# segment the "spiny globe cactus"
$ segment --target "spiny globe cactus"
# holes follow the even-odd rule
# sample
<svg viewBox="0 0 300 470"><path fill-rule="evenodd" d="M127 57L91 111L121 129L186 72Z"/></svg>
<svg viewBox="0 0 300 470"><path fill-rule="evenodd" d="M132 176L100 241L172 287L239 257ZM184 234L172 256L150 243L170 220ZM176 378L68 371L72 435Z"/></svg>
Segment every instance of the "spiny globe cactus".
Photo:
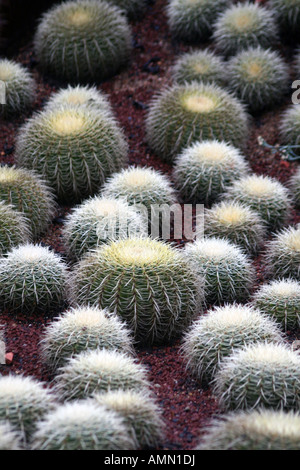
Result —
<svg viewBox="0 0 300 470"><path fill-rule="evenodd" d="M29 71L21 65L7 59L0 59L0 80L5 88L0 91L5 92L5 104L0 104L0 116L7 118L17 114L21 115L24 111L31 107L35 98L35 92L36 84Z"/></svg>
<svg viewBox="0 0 300 470"><path fill-rule="evenodd" d="M296 104L291 104L283 114L281 118L280 125L280 135L283 142L288 145L293 146L300 146L300 107ZM294 152L299 155L299 148L293 148Z"/></svg>
<svg viewBox="0 0 300 470"><path fill-rule="evenodd" d="M0 421L7 420L13 428L19 432L23 440L27 442L30 437L35 430L36 422L44 416L50 410L54 408L55 399L53 394L44 388L43 384L29 377L15 376L10 375L0 377Z"/></svg>
<svg viewBox="0 0 300 470"><path fill-rule="evenodd" d="M227 302L240 302L246 300L249 296L254 284L255 276L255 270L250 260L238 246L225 239L213 237L200 239L193 243L187 245L185 252L185 257L191 263L198 275L204 278L205 299L206 305L217 304L221 304Z"/></svg>
<svg viewBox="0 0 300 470"><path fill-rule="evenodd" d="M290 277L300 281L300 224L295 227L291 226L282 230L269 243L266 248L265 259L267 272L271 277L278 278Z"/></svg>
<svg viewBox="0 0 300 470"><path fill-rule="evenodd" d="M234 182L225 195L226 199L234 202L238 202L246 205L259 214L269 230L275 231L281 228L287 221L290 215L291 207L291 202L289 192L279 181L271 177L263 175L257 175L253 174Z"/></svg>
<svg viewBox="0 0 300 470"><path fill-rule="evenodd" d="M146 8L146 0L108 0L109 3L113 4L123 10L130 19L135 19L140 17L144 12Z"/></svg>
<svg viewBox="0 0 300 470"><path fill-rule="evenodd" d="M201 142L197 142L183 150L181 154L176 158L173 173L175 184L181 195L185 201L192 201L198 203L203 203L208 207L221 196L235 180L245 177L249 171L249 167L240 151L228 143L208 140Z"/></svg>
<svg viewBox="0 0 300 470"><path fill-rule="evenodd" d="M289 88L289 70L286 64L277 51L266 50L259 46L259 47L243 50L234 57L228 64L228 75L229 87L242 101L246 103L252 112L258 112L266 108L271 108L280 102Z"/></svg>
<svg viewBox="0 0 300 470"><path fill-rule="evenodd" d="M79 307L75 309L70 309L47 327L41 344L42 350L42 357L49 366L55 370L59 367L64 366L70 358L86 350L104 349L120 351L130 355L133 354L132 341L129 332L118 318L106 311L91 307Z"/></svg>
<svg viewBox="0 0 300 470"><path fill-rule="evenodd" d="M102 394L96 394L93 398L97 403L120 414L129 429L133 439L135 441L138 448L156 448L162 440L164 425L161 415L161 411L152 397L149 393L134 391L129 391L117 390Z"/></svg>
<svg viewBox="0 0 300 470"><path fill-rule="evenodd" d="M183 54L179 58L176 62L172 70L172 77L174 81L179 84L189 83L195 81L206 83L215 83L220 86L225 86L228 84L227 67L226 63L222 59L212 52L206 49L207 50L197 50Z"/></svg>
<svg viewBox="0 0 300 470"><path fill-rule="evenodd" d="M211 36L215 19L230 4L230 0L170 0L167 7L168 25L174 37L190 42L205 41Z"/></svg>
<svg viewBox="0 0 300 470"><path fill-rule="evenodd" d="M300 13L300 0L270 0L270 5L277 21L280 27L282 32L285 36L285 39L290 38L295 41L295 38L299 39Z"/></svg>
<svg viewBox="0 0 300 470"><path fill-rule="evenodd" d="M86 255L79 263L74 272L72 281L74 302L81 304L89 303L104 308L120 316L127 324L137 340L142 343L164 343L179 336L184 329L188 326L201 307L203 296L201 282L178 250L162 242L148 238L132 238L111 243L110 245L104 245L93 252Z"/></svg>
<svg viewBox="0 0 300 470"><path fill-rule="evenodd" d="M251 409L262 407L277 409L293 409L298 410L300 406L300 356L297 351L292 351L287 345L276 343L259 343L257 344L249 345L232 353L232 355L224 359L215 377L215 385L214 392L220 404L223 409Z"/></svg>
<svg viewBox="0 0 300 470"><path fill-rule="evenodd" d="M96 393L104 393L113 390L134 390L139 391L148 387L148 382L146 376L146 369L141 365L136 363L134 359L123 353L104 349L102 350L90 350L79 354L69 360L67 364L58 371L59 372L55 379L55 390L60 398L67 401L87 398L92 396Z"/></svg>
<svg viewBox="0 0 300 470"><path fill-rule="evenodd" d="M228 142L238 147L243 146L247 138L248 130L248 117L242 104L228 92L213 84L193 83L182 85L175 85L164 90L154 97L146 120L147 140L154 151L166 161L172 162L176 155L196 141L202 140L215 139Z"/></svg>
<svg viewBox="0 0 300 470"><path fill-rule="evenodd" d="M289 182L290 189L293 200L295 203L297 208L300 208L300 168L298 168L298 169L294 175L291 178Z"/></svg>
<svg viewBox="0 0 300 470"><path fill-rule="evenodd" d="M191 328L186 334L183 342L182 351L188 368L201 380L211 381L214 377L219 367L221 361L232 353L236 349L246 345L263 341L280 341L282 338L279 329L275 323L252 307L234 304L221 307L217 307L201 318L192 324Z"/></svg>
<svg viewBox="0 0 300 470"><path fill-rule="evenodd" d="M91 0L75 0L56 5L43 15L37 29L34 41L34 46L38 61L43 69L57 77L70 82L89 82L103 80L115 74L122 66L128 62L131 50L131 31L126 19L120 9L106 2Z"/></svg>
<svg viewBox="0 0 300 470"><path fill-rule="evenodd" d="M13 311L24 311L30 313L43 311L47 312L57 310L63 306L67 298L67 287L68 281L67 267L60 257L49 250L49 248L38 245L27 244L14 248L8 253L6 257L0 259L0 303L1 307Z"/></svg>
<svg viewBox="0 0 300 470"><path fill-rule="evenodd" d="M250 255L257 254L263 244L266 237L266 229L263 221L259 215L247 206L238 202L224 201L213 206L210 210L208 208L205 212L205 236L222 237L230 240L244 249Z"/></svg>
<svg viewBox="0 0 300 470"><path fill-rule="evenodd" d="M232 5L221 14L218 17L214 26L214 32L213 36L217 49L226 55L233 55L240 51L253 47L260 46L265 49L274 46L278 40L278 28L272 11L257 4L246 2Z"/></svg>
<svg viewBox="0 0 300 470"><path fill-rule="evenodd" d="M0 200L0 257L12 248L12 247L20 245L28 242L30 238L30 230L27 221L22 213L16 211L12 206L7 204Z"/></svg>
<svg viewBox="0 0 300 470"><path fill-rule="evenodd" d="M295 280L289 279L284 279L282 280L276 280L268 284L262 285L260 288L255 294L252 301L255 307L267 315L269 315L282 325L285 330L298 327L300 324L300 283Z"/></svg>
<svg viewBox="0 0 300 470"><path fill-rule="evenodd" d="M56 207L53 194L46 183L34 172L24 169L14 167L0 166L0 200L12 205L18 211L24 214L28 221L33 237L36 238L44 232L48 227L55 213Z"/></svg>
<svg viewBox="0 0 300 470"><path fill-rule="evenodd" d="M124 239L132 236L143 235L147 235L147 222L144 218L134 207L130 207L124 200L96 196L87 200L75 208L67 218L64 226L63 233L64 241L70 256L76 259L80 259L86 252L112 240Z"/></svg>
<svg viewBox="0 0 300 470"><path fill-rule="evenodd" d="M12 428L7 422L1 422L0 425L0 450L3 451L12 451L21 450L22 444L21 446L20 437Z"/></svg>
<svg viewBox="0 0 300 470"><path fill-rule="evenodd" d="M35 114L21 129L18 134L16 150L16 159L18 166L35 170L45 178L53 189L60 200L71 202L82 199L95 193L110 174L121 169L124 165L127 154L127 144L119 126L109 113L104 110L97 111L91 108L79 106L75 107L64 106L58 108L46 110Z"/></svg>
<svg viewBox="0 0 300 470"><path fill-rule="evenodd" d="M271 450L276 451L280 450L285 451L300 450L300 413L292 411L286 412L279 410L268 410L262 409L248 412L229 413L222 418L213 421L196 450L253 450L262 451Z"/></svg>
<svg viewBox="0 0 300 470"><path fill-rule="evenodd" d="M92 402L87 400L78 402L64 404L59 406L52 412L46 415L44 419L37 424L37 430L33 437L32 444L32 450L61 451L71 451L86 450L84 451L99 450L109 451L116 450L135 450L135 445L129 434L128 430L121 417L116 413Z"/></svg>

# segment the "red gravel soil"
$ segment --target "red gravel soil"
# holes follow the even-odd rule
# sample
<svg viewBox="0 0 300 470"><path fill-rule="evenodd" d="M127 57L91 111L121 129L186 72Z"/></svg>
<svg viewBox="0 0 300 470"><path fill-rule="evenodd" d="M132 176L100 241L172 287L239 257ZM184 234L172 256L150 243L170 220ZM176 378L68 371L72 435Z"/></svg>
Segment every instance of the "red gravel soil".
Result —
<svg viewBox="0 0 300 470"><path fill-rule="evenodd" d="M179 53L189 50L189 46L174 42L168 30L165 12L166 0L158 0L148 3L147 11L141 20L132 23L134 47L130 66L112 79L100 85L99 88L108 94L116 115L126 134L130 146L129 163L150 166L163 171L171 176L171 168L150 151L145 140L145 118L149 101L156 91L171 83L170 69ZM181 450L194 449L200 436L207 431L207 426L211 418L221 412L210 388L205 388L185 371L185 365L179 354L180 341L170 346L138 350L139 360L149 367L149 377L166 421L166 437L160 449ZM31 317L1 312L0 321L5 327L7 351L13 353L12 365L0 367L0 373L6 374L10 373L30 375L50 383L51 378L41 361L39 343L45 327L52 320L46 312L38 317ZM283 105L253 118L251 125L251 131L245 154L254 172L276 177L284 184L297 169L298 163L290 163L281 159L279 154L274 155L257 144L259 134L272 145L278 143L278 125L281 113L292 100L288 97ZM41 74L33 52L32 43L30 42L17 49L13 58L27 66L33 74L38 84L36 101L33 110L40 110L52 92L60 88L63 84ZM15 137L19 127L31 114L8 122L0 121L0 163L13 165ZM65 256L65 251L61 237L64 216L69 208L61 207L47 234L39 241ZM257 285L264 281L264 270L259 257L254 261L257 268ZM286 60L292 65L292 50L290 46L278 46ZM300 214L294 211L290 224L300 222ZM300 331L292 331L287 336L291 341L300 336ZM210 43L200 47L213 47ZM291 82L296 78L291 72Z"/></svg>

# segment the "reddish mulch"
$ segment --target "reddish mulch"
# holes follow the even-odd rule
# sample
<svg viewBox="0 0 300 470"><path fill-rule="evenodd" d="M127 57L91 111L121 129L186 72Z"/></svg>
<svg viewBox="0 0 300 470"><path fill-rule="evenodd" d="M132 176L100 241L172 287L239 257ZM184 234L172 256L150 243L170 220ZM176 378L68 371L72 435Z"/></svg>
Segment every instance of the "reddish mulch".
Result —
<svg viewBox="0 0 300 470"><path fill-rule="evenodd" d="M118 119L125 131L130 146L129 163L151 166L171 175L171 168L151 152L145 141L144 122L149 101L156 91L171 83L170 68L179 52L190 50L188 46L174 42L169 34L164 11L167 0L158 0L149 4L146 15L139 21L132 24L134 39L134 48L130 66L112 79L98 87L108 93ZM168 347L150 348L138 352L139 359L149 367L149 377L158 400L162 407L166 425L166 437L162 449L193 449L212 416L220 412L219 408L209 388L205 388L185 372L185 366L179 354L179 343ZM7 312L0 315L0 322L5 325L7 347L7 351L14 353L12 366L0 366L0 372L4 374L11 373L31 375L49 382L50 378L40 359L39 342L45 326L52 320L47 315L31 318L20 315L12 315ZM276 109L253 118L251 126L251 133L245 154L254 172L261 174L267 174L278 178L284 184L296 170L298 163L289 163L281 159L279 154L274 155L257 145L257 138L260 134L271 144L278 143L278 124L280 115L290 101L288 96L286 102ZM63 85L50 78L42 76L38 70L31 43L18 50L14 58L29 67L37 80L38 88L35 110L40 109L47 99L50 93ZM17 130L27 116L8 122L0 121L0 163L12 164L14 160L14 146ZM64 254L64 249L61 238L61 229L66 208L61 208L48 233L40 241L53 247L55 251ZM254 261L257 268L257 285L264 281L264 271L259 258ZM285 58L291 63L292 52L289 47L280 46ZM291 223L300 222L300 214L294 211ZM288 334L291 340L300 336L297 331Z"/></svg>

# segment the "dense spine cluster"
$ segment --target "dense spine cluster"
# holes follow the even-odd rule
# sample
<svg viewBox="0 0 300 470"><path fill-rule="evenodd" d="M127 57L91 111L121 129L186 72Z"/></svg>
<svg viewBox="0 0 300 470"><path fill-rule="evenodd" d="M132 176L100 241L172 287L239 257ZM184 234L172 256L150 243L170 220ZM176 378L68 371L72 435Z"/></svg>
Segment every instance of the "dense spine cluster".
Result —
<svg viewBox="0 0 300 470"><path fill-rule="evenodd" d="M12 248L17 245L27 243L30 238L30 230L27 221L22 213L18 212L10 205L5 204L4 202L0 200L0 256L4 255L7 252Z"/></svg>
<svg viewBox="0 0 300 470"><path fill-rule="evenodd" d="M268 274L272 277L279 279L286 277L290 277L300 281L300 225L295 227L291 226L284 229L276 235L267 245L265 255L265 260Z"/></svg>

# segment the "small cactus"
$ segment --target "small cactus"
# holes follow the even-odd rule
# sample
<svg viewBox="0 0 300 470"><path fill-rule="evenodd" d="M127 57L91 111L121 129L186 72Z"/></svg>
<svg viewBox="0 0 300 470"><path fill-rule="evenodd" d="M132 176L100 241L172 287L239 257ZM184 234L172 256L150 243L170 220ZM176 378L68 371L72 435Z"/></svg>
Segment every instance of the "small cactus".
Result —
<svg viewBox="0 0 300 470"><path fill-rule="evenodd" d="M55 380L55 389L59 397L63 400L85 399L92 396L96 393L105 393L112 390L133 390L140 391L148 386L145 368L141 365L136 363L134 359L123 353L102 349L104 350L91 350L81 353L70 359L66 365L59 370Z"/></svg>
<svg viewBox="0 0 300 470"><path fill-rule="evenodd" d="M37 424L37 430L33 437L32 444L32 450L61 451L74 451L83 450L87 451L96 450L100 451L129 450L135 450L135 445L129 434L128 430L121 417L117 413L95 404L91 401L86 400L78 402L64 404L59 406L52 412L46 415L44 419Z"/></svg>
<svg viewBox="0 0 300 470"><path fill-rule="evenodd" d="M222 307L217 307L201 318L193 323L190 329L185 336L182 348L183 354L189 369L201 380L211 381L214 377L222 360L231 354L236 349L246 345L263 341L280 341L282 338L279 329L275 323L252 307L233 304Z"/></svg>
<svg viewBox="0 0 300 470"><path fill-rule="evenodd" d="M248 173L249 167L240 151L228 143L208 140L201 142L197 142L183 150L181 154L176 158L173 173L176 187L185 201L192 201L198 203L204 203L207 207L220 198L221 196L235 180L245 177Z"/></svg>
<svg viewBox="0 0 300 470"><path fill-rule="evenodd" d="M253 174L234 182L225 195L225 198L233 202L238 202L246 205L259 214L269 230L274 231L280 229L287 221L290 215L291 209L291 201L288 189L283 186L279 181L271 177L263 175L257 175Z"/></svg>
<svg viewBox="0 0 300 470"><path fill-rule="evenodd" d="M295 227L291 226L282 230L270 241L266 248L265 259L267 271L268 275L275 278L281 278L290 277L300 281L300 224Z"/></svg>
<svg viewBox="0 0 300 470"><path fill-rule="evenodd" d="M254 284L255 276L255 270L250 260L238 246L225 239L212 237L208 238L200 239L186 247L185 254L186 259L191 263L198 275L204 278L205 299L206 305L217 304L221 304L227 302L240 302L246 300L249 296Z"/></svg>
<svg viewBox="0 0 300 470"><path fill-rule="evenodd" d="M149 393L133 391L116 390L107 393L95 395L93 398L97 403L116 412L122 416L127 426L130 430L133 438L138 448L156 448L162 440L164 424L162 420L161 413L155 401Z"/></svg>
<svg viewBox="0 0 300 470"><path fill-rule="evenodd" d="M201 301L203 297L201 290L201 282L178 250L162 242L148 238L132 238L111 243L110 245L104 245L82 259L75 270L73 277L74 302L81 304L89 303L104 308L120 316L127 324L137 340L143 344L154 343L164 343L179 336L190 323L201 307Z"/></svg>
<svg viewBox="0 0 300 470"><path fill-rule="evenodd" d="M291 193L293 200L295 203L297 208L300 208L300 169L299 167L295 174L291 177L289 184Z"/></svg>
<svg viewBox="0 0 300 470"><path fill-rule="evenodd" d="M29 71L21 65L7 59L0 59L0 80L5 86L5 104L0 104L0 115L6 119L16 115L20 115L29 108L31 107L35 98L35 92L36 84Z"/></svg>
<svg viewBox="0 0 300 470"><path fill-rule="evenodd" d="M15 432L9 424L9 423L5 422L1 422L0 425L0 450L3 451L14 451L21 450L22 447L19 434Z"/></svg>
<svg viewBox="0 0 300 470"><path fill-rule="evenodd" d="M292 351L287 345L276 343L259 343L246 346L244 348L236 350L232 355L224 359L215 377L215 385L214 392L223 409L251 409L262 407L277 409L290 409L299 410L300 404L300 356L296 351Z"/></svg>
<svg viewBox="0 0 300 470"><path fill-rule="evenodd" d="M24 311L30 313L54 311L62 307L67 297L67 268L59 256L51 252L48 248L37 245L27 244L14 248L8 253L6 257L0 259L0 300L1 308L8 309L13 312Z"/></svg>
<svg viewBox="0 0 300 470"><path fill-rule="evenodd" d="M280 125L280 135L284 143L293 148L295 154L299 156L300 134L300 108L298 104L291 104L286 110L283 114L281 118Z"/></svg>
<svg viewBox="0 0 300 470"><path fill-rule="evenodd" d="M280 323L285 330L292 329L300 326L300 283L295 280L289 279L285 279L281 280L276 280L268 284L262 285L258 291L255 294L253 298L253 304L262 312L270 316L279 323Z"/></svg>
<svg viewBox="0 0 300 470"><path fill-rule="evenodd" d="M285 39L289 37L295 41L295 39L299 39L300 13L300 0L270 0L270 6L279 25L281 30L285 37Z"/></svg>
<svg viewBox="0 0 300 470"><path fill-rule="evenodd" d="M15 246L29 242L30 236L30 230L27 221L22 213L18 212L10 205L5 204L4 202L0 200L0 256L2 256L8 251Z"/></svg>
<svg viewBox="0 0 300 470"><path fill-rule="evenodd" d="M84 351L90 350L101 349L115 350L129 354L133 354L132 342L129 332L117 317L106 311L90 307L81 307L74 309L70 309L47 327L41 344L42 348L42 356L47 364L55 370L59 367L65 366L69 359Z"/></svg>
<svg viewBox="0 0 300 470"><path fill-rule="evenodd" d="M115 171L120 170L124 165L127 154L127 144L119 126L112 116L103 109L98 111L91 108L80 106L74 107L65 106L38 112L22 127L17 138L16 159L18 165L36 171L46 179L60 200L72 203L77 200L81 200L97 192L107 177Z"/></svg>
<svg viewBox="0 0 300 470"><path fill-rule="evenodd" d="M115 74L122 66L128 62L131 50L131 30L125 17L120 9L106 2L91 0L78 0L74 1L67 1L53 7L42 16L34 40L34 46L38 61L44 70L59 78L71 82L92 82L106 79Z"/></svg>
<svg viewBox="0 0 300 470"><path fill-rule="evenodd" d="M226 55L235 55L236 53L249 48L260 46L265 49L274 46L278 40L278 28L272 11L265 8L257 4L253 4L249 2L232 5L221 14L218 17L214 26L214 32L213 36L217 49Z"/></svg>
<svg viewBox="0 0 300 470"><path fill-rule="evenodd" d="M147 140L154 151L165 160L171 163L176 155L195 142L211 139L215 139L228 142L237 147L242 147L247 139L248 129L248 116L239 100L226 91L214 84L206 84L194 82L189 84L179 85L175 84L156 95L151 103L146 122Z"/></svg>

